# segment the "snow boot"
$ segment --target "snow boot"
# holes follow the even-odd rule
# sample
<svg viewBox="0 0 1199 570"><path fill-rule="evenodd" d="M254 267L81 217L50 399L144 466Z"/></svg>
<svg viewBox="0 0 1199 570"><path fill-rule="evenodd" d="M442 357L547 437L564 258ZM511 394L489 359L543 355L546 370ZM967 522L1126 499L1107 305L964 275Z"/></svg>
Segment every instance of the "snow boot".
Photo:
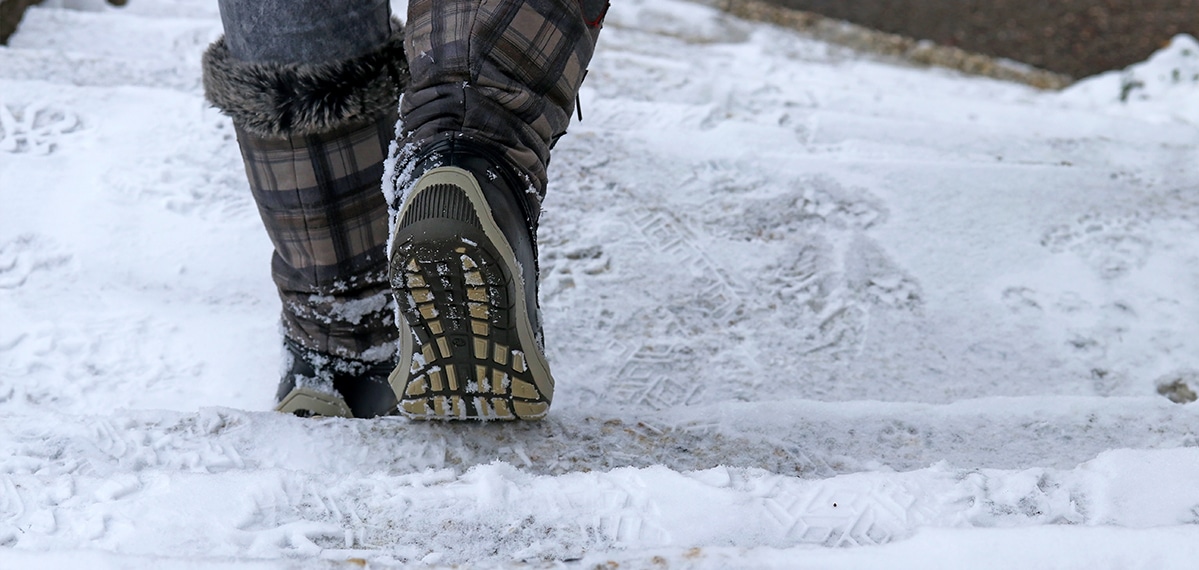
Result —
<svg viewBox="0 0 1199 570"><path fill-rule="evenodd" d="M304 417L315 416L328 416L369 418L391 414L396 410L397 400L387 378L395 365L394 361L369 362L335 357L305 349L289 339L285 339L285 372L280 382L276 396L278 410Z"/></svg>
<svg viewBox="0 0 1199 570"><path fill-rule="evenodd" d="M386 377L398 360L394 302L387 278L388 206L379 188L389 144L394 139L398 97L408 77L400 26L390 18L385 0L352 1L332 15L323 0L221 0L227 35L210 46L203 59L204 83L207 99L233 120L250 187L274 249L272 275L282 301L285 366L279 385L276 410L293 414L372 417L393 412L397 404Z"/></svg>
<svg viewBox="0 0 1199 570"><path fill-rule="evenodd" d="M537 293L537 263L535 233L522 181L497 150L464 138L448 139L427 148L414 163L416 182L399 209L397 230L392 240L390 278L401 314L400 325L401 357L390 381L400 400L400 413L414 419L469 419L492 420L535 419L545 416L552 399L554 384L544 353Z"/></svg>
<svg viewBox="0 0 1199 570"><path fill-rule="evenodd" d="M390 249L390 276L400 315L401 357L391 381L400 400L399 413L415 419L537 419L547 414L555 387L544 353L537 293L536 227L546 186L550 149L565 132L608 5L607 0L410 0L405 48L410 57L411 80L400 103L401 129L391 186L393 232Z"/></svg>

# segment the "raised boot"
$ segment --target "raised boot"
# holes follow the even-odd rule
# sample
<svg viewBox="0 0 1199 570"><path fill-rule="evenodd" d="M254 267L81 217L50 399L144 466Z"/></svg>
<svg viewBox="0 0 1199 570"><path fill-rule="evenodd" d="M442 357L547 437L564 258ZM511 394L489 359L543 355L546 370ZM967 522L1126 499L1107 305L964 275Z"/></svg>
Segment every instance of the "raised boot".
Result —
<svg viewBox="0 0 1199 570"><path fill-rule="evenodd" d="M401 352L399 365L389 380L400 399L400 413L415 419L536 419L545 416L553 396L554 384L544 352L537 294L537 264L534 222L521 180L498 151L472 141L460 138L444 140L426 149L414 163L416 182L399 208L397 229L390 248L391 280L401 315Z"/></svg>
<svg viewBox="0 0 1199 570"><path fill-rule="evenodd" d="M391 278L400 314L401 356L391 382L400 397L400 413L417 419L535 419L545 416L553 397L554 384L544 353L537 296L536 225L548 180L546 169L553 144L566 131L607 4L606 0L410 0L405 44L412 78L401 102L401 127L392 174L384 185L392 204Z"/></svg>

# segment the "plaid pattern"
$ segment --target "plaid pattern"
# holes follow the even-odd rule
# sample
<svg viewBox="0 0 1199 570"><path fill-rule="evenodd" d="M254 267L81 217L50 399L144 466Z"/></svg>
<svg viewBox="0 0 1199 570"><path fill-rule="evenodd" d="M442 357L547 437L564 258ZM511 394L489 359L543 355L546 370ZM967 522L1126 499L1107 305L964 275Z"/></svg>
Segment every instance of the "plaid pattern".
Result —
<svg viewBox="0 0 1199 570"><path fill-rule="evenodd" d="M394 134L395 112L391 112L368 124L348 125L323 133L274 139L259 137L236 127L250 187L275 250L271 271L283 303L283 322L286 336L311 351L365 361L380 361L392 358L398 333L394 321L394 308L387 277L386 241L388 233L387 206L379 187L387 148Z"/></svg>
<svg viewBox="0 0 1199 570"><path fill-rule="evenodd" d="M410 0L405 41L412 78L402 100L401 111L405 147L419 152L419 146L449 136L467 136L505 149L507 157L528 177L540 195L544 194L550 147L566 130L599 30L598 2L588 0L545 0ZM585 17L592 17L591 27Z"/></svg>

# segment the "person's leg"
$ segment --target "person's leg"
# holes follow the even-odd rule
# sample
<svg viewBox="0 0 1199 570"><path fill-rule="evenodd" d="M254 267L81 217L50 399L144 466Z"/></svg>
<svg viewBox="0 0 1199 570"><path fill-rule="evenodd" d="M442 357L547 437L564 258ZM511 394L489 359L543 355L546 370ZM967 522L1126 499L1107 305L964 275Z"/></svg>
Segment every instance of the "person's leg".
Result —
<svg viewBox="0 0 1199 570"><path fill-rule="evenodd" d="M243 62L271 62L285 64L315 64L348 60L376 50L392 39L393 34L389 3L385 0L218 0L224 31L224 41L232 57Z"/></svg>
<svg viewBox="0 0 1199 570"><path fill-rule="evenodd" d="M401 360L390 380L400 399L400 412L410 417L437 419L534 419L547 413L554 387L544 353L537 296L536 230L551 145L566 131L608 2L601 0L411 0L405 44L413 77L400 105L402 130L392 192L394 233L391 244L391 279L401 316Z"/></svg>
<svg viewBox="0 0 1199 570"><path fill-rule="evenodd" d="M204 80L207 99L233 119L252 192L275 250L271 270L283 303L282 320L288 363L277 393L279 410L299 414L373 416L391 412L397 403L385 377L395 363L396 330L393 303L386 277L387 205L379 189L387 148L394 136L398 95L407 75L399 27L391 21L387 0L221 0L220 6L226 34L204 54Z"/></svg>

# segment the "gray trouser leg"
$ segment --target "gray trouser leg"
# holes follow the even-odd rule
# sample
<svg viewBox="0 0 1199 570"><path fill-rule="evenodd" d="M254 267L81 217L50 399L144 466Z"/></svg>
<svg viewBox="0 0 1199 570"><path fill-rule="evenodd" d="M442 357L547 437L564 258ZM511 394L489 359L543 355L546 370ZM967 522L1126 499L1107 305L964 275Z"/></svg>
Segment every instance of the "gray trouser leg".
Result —
<svg viewBox="0 0 1199 570"><path fill-rule="evenodd" d="M232 56L244 62L315 63L347 59L367 53L386 42L390 34L390 8L387 0L218 0L225 33L225 40Z"/></svg>

